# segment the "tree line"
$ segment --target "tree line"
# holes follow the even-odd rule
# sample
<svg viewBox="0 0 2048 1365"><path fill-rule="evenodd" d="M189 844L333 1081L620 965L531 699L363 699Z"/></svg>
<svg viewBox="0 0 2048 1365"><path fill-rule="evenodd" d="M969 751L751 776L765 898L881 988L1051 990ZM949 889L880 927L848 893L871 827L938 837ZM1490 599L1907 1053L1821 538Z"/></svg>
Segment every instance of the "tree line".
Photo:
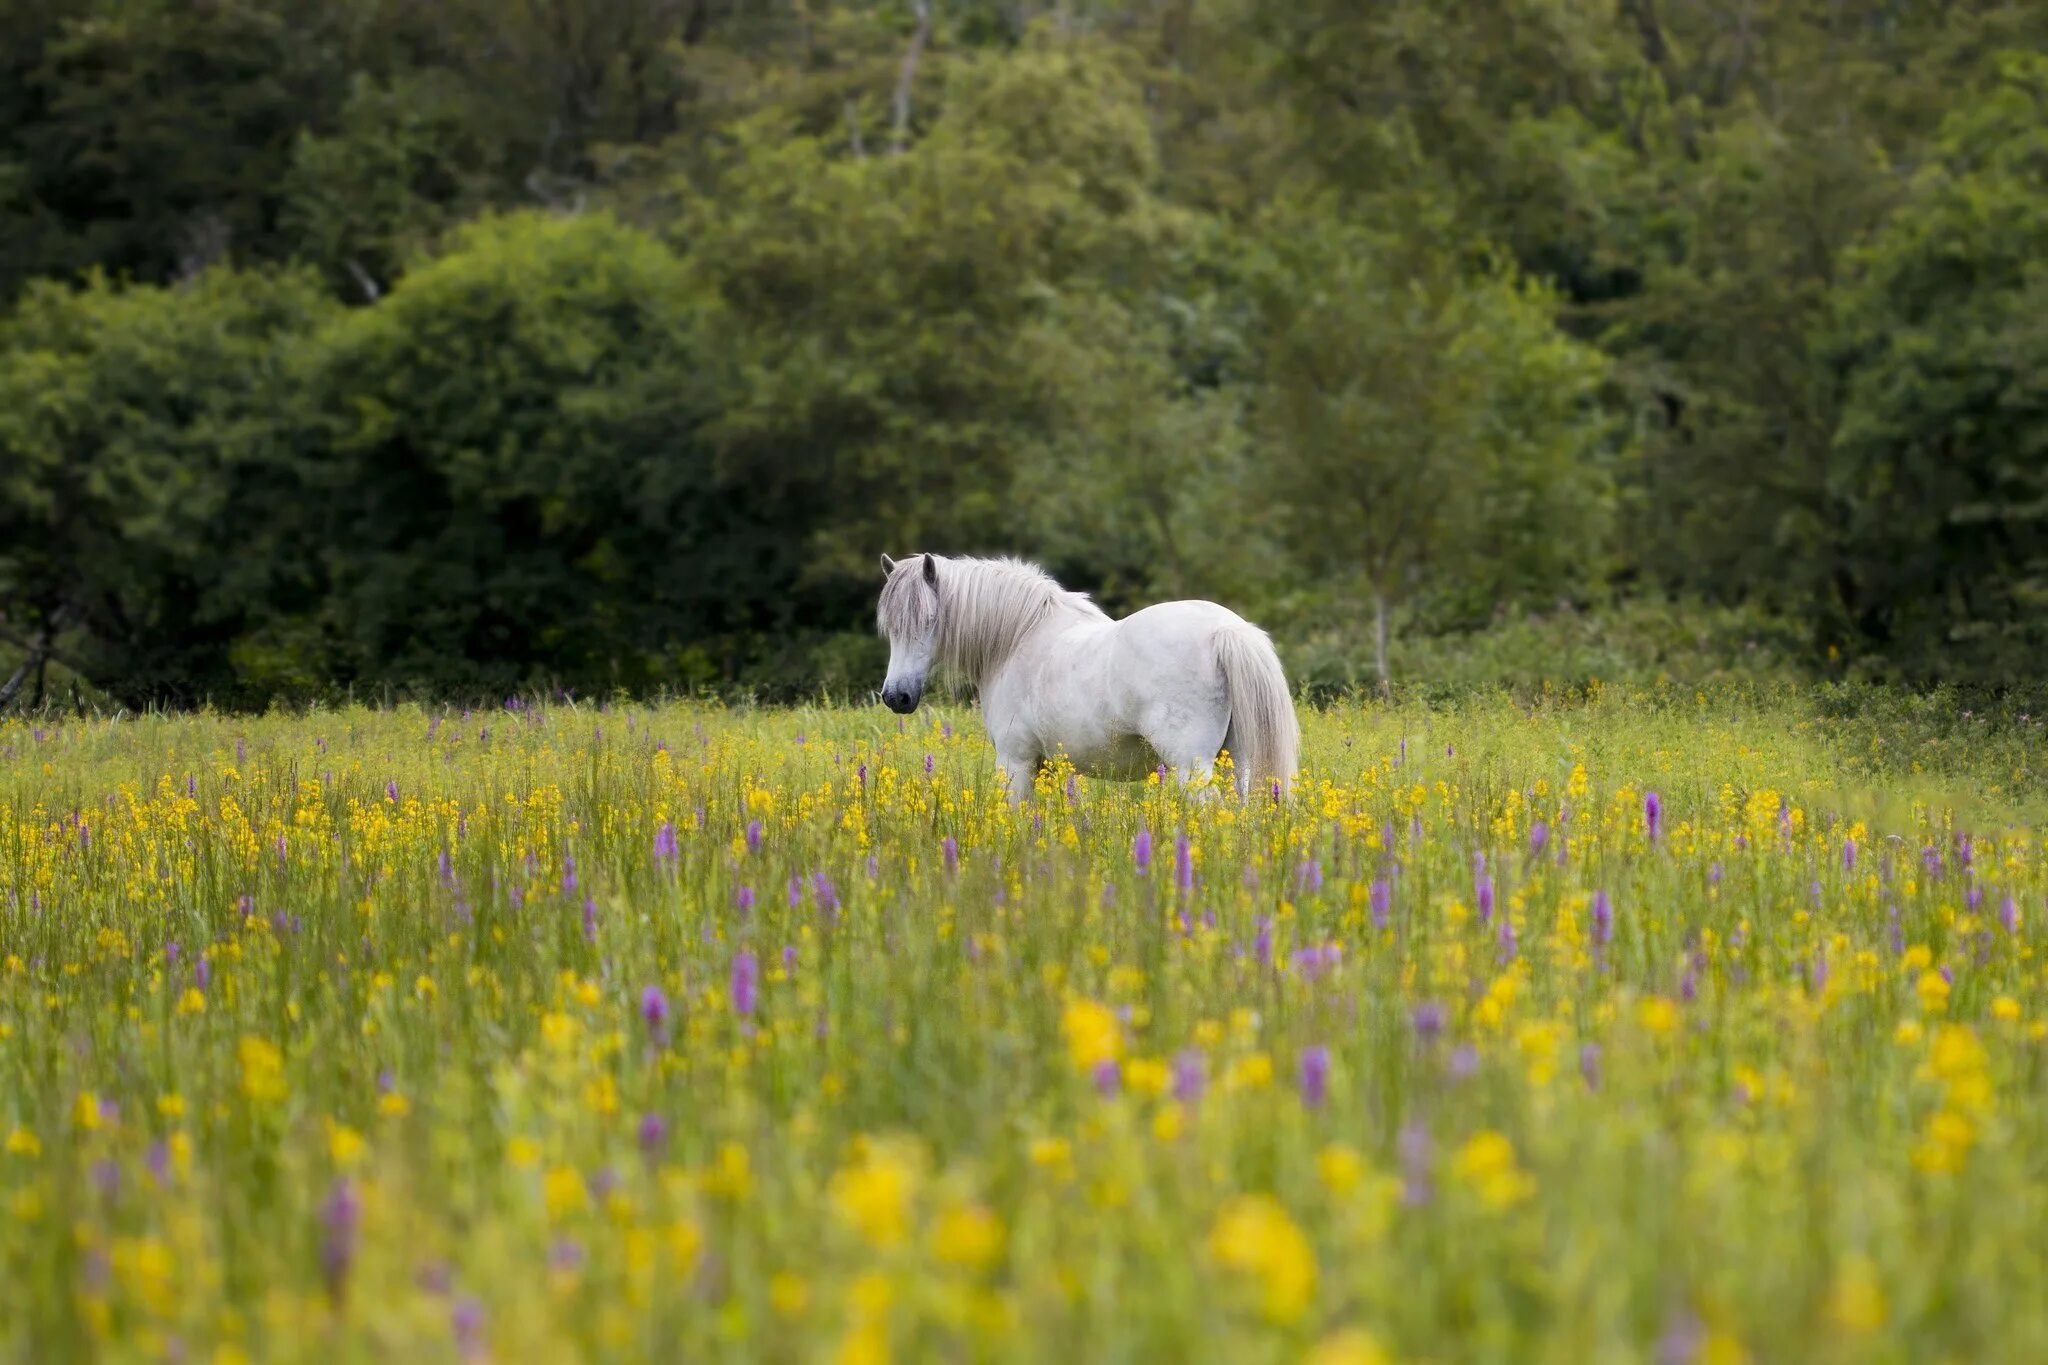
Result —
<svg viewBox="0 0 2048 1365"><path fill-rule="evenodd" d="M2034 688L2048 626L2048 9L1986 0L1612 0L1386 0L514 0L0 0L0 703L73 678L122 703L259 706L375 687L442 696L556 686L580 689L870 687L875 552L1021 551L1118 608L1167 595L1214 595L1271 624L1301 671L1324 686L1399 676L1404 642L1459 640L1532 615L1637 620L1646 608L1761 624L1806 668L1900 680Z"/></svg>

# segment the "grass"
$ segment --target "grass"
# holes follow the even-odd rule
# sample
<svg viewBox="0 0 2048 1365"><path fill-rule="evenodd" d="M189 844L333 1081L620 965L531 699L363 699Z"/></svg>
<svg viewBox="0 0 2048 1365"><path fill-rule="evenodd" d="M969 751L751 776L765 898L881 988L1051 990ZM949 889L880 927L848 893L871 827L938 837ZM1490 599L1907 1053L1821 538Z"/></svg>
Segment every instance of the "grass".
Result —
<svg viewBox="0 0 2048 1365"><path fill-rule="evenodd" d="M1233 802L1045 774L1030 804L1005 805L973 713L572 707L0 723L0 1354L18 1360L1274 1360L2015 1360L2045 1355L2043 1069L2048 1007L2033 944L2048 902L2032 722L1846 707L1826 693L1730 687L1308 713L1303 778L1285 801Z"/></svg>

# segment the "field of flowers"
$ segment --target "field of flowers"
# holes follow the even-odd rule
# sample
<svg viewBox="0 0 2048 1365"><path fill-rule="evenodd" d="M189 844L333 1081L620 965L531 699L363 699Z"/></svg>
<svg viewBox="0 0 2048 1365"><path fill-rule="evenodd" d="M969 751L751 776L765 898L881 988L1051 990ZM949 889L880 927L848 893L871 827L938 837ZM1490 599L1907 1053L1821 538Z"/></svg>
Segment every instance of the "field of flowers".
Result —
<svg viewBox="0 0 2048 1365"><path fill-rule="evenodd" d="M682 1360L1751 1361L2048 1360L2048 1100L2042 1095L2048 992L2036 950L2048 893L2031 738L1949 746L1929 765L1778 699L1682 694L1309 713L1298 787L1237 802L1046 772L1026 805L1005 804L974 713L585 706L0 724L0 1357L25 1361Z"/></svg>

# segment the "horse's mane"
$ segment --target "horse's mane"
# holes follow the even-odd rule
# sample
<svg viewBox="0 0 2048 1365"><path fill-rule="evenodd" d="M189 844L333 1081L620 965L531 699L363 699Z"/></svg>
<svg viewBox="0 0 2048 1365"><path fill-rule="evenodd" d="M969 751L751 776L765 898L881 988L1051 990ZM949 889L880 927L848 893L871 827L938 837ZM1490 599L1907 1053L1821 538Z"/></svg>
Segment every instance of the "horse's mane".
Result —
<svg viewBox="0 0 2048 1365"><path fill-rule="evenodd" d="M886 582L878 608L878 623L887 634L911 634L930 627L935 611L938 625L937 663L977 683L1016 648L1025 635L1049 613L1067 611L1106 620L1108 615L1085 594L1067 591L1039 566L1014 558L937 558L937 598L923 584L922 567L916 559L907 560Z"/></svg>

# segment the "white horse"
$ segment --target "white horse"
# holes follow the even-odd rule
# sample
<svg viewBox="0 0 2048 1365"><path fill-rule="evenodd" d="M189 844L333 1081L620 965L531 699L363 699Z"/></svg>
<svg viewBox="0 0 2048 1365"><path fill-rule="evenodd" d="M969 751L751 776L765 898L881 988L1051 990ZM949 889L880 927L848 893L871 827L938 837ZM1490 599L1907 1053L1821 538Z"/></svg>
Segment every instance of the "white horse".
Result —
<svg viewBox="0 0 2048 1365"><path fill-rule="evenodd" d="M1284 671L1265 632L1212 601L1178 601L1153 605L1116 622L1084 595L1066 591L1039 567L1013 559L947 558L926 554L899 561L881 556L886 579L876 615L892 651L881 699L900 715L916 710L934 665L962 675L977 688L985 723L1013 802L1024 799L1039 763L1061 753L1083 774L1129 780L1142 778L1164 763L1185 782L1209 776L1220 751L1229 750L1241 795L1259 781L1286 787L1296 771L1299 731Z"/></svg>

